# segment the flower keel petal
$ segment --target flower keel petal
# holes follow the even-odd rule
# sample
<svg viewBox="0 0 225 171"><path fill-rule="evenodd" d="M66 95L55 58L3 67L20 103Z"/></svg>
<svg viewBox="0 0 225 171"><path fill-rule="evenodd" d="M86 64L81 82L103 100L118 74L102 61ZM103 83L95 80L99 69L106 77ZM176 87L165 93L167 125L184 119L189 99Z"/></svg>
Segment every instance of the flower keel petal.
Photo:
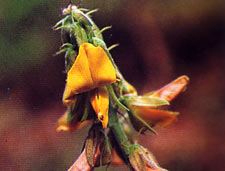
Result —
<svg viewBox="0 0 225 171"><path fill-rule="evenodd" d="M96 113L99 120L102 124L103 128L106 128L108 123L108 116L109 100L109 95L107 91L104 87L103 87L96 89L97 90L91 92L90 100L93 108Z"/></svg>

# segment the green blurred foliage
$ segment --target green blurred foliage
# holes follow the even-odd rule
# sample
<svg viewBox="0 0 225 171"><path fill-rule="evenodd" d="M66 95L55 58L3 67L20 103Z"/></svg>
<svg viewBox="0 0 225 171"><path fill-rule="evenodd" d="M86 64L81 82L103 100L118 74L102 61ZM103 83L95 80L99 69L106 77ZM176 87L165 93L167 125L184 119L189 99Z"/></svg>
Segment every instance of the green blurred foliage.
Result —
<svg viewBox="0 0 225 171"><path fill-rule="evenodd" d="M45 33L48 28L46 27L48 21L43 18L47 14L43 14L43 12L47 12L51 4L50 1L30 0L31 1L21 0L13 0L11 1L5 1L1 2L1 17L0 24L1 22L0 37L0 48L1 46L0 55L0 68L1 81L4 79L10 79L10 76L16 77L20 73L24 72L28 68L38 64L43 60L45 55L48 48L48 40L46 40Z"/></svg>

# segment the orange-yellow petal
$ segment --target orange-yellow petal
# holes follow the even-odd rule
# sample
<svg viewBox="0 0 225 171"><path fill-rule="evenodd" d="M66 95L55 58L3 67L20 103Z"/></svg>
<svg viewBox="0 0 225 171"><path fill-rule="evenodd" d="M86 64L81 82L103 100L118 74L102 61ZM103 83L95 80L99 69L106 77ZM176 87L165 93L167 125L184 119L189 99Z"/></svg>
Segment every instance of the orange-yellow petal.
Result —
<svg viewBox="0 0 225 171"><path fill-rule="evenodd" d="M134 112L149 124L152 125L157 125L165 127L169 125L175 121L177 120L177 116L178 114L177 112L165 111L166 110L153 109L146 106L133 106L134 110Z"/></svg>
<svg viewBox="0 0 225 171"><path fill-rule="evenodd" d="M97 89L92 91L90 97L91 104L93 108L96 113L99 120L102 124L103 128L106 128L108 123L108 116L109 100L109 96L108 91L103 87L101 87Z"/></svg>
<svg viewBox="0 0 225 171"><path fill-rule="evenodd" d="M76 130L76 129L81 127L87 123L86 121L82 122L77 122L79 121L70 123L67 122L68 115L68 111L64 113L64 115L60 117L58 121L58 125L56 129L56 131L66 131L71 132Z"/></svg>
<svg viewBox="0 0 225 171"><path fill-rule="evenodd" d="M67 85L64 91L63 98L63 103L65 106L69 106L70 104L74 102L75 103L77 99L77 95L72 94L71 92L72 92L70 87L67 87Z"/></svg>
<svg viewBox="0 0 225 171"><path fill-rule="evenodd" d="M91 90L98 87L105 86L112 83L116 81L116 71L112 63L105 52L101 47L96 47L93 45L89 43L85 43L81 45L79 49L79 53L73 65L69 71L67 77L67 82L64 94L64 101L65 101L76 94L77 94Z"/></svg>
<svg viewBox="0 0 225 171"><path fill-rule="evenodd" d="M158 97L166 100L169 102L174 99L177 95L184 91L185 91L186 88L189 81L189 78L186 76L182 76L180 77L168 84L162 88L151 94L150 96L154 97Z"/></svg>

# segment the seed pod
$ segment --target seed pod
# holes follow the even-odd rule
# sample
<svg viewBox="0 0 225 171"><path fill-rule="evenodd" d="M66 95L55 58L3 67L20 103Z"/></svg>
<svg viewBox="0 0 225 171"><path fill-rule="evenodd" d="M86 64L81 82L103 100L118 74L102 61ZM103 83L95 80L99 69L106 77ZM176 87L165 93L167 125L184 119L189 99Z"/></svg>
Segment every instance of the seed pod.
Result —
<svg viewBox="0 0 225 171"><path fill-rule="evenodd" d="M96 129L90 129L88 136L85 143L85 150L87 158L88 163L93 167L95 166L95 164L94 160L95 154L97 150L98 139L98 135L96 131L94 130Z"/></svg>

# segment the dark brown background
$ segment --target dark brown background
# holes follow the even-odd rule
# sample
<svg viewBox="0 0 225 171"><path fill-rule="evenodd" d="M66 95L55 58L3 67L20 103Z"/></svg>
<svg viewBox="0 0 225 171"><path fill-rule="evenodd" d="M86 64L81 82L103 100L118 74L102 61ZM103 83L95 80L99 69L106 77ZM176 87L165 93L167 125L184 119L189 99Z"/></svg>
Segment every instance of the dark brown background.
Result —
<svg viewBox="0 0 225 171"><path fill-rule="evenodd" d="M177 122L165 129L157 128L159 135L155 136L150 134L146 137L139 137L139 142L153 152L162 166L172 171L205 171L224 170L225 150L224 142L225 138L225 44L225 5L223 0L141 0L137 1L133 0L84 0L80 6L92 9L99 8L99 12L92 17L101 28L108 25L113 25L112 29L104 33L104 38L108 45L117 43L121 45L111 52L121 71L129 82L136 86L140 94L157 89L179 76L184 74L189 76L191 81L188 90L171 103L171 109L181 113ZM10 1L0 2L0 132L0 170L15 171L24 171L29 170L36 171L60 171L68 169L78 155L88 128L83 128L74 133L55 133L57 119L66 111L61 102L61 97L63 92L65 80L63 55L53 56L60 46L60 33L52 31L51 27L60 19L60 11L62 7L66 7L67 1L40 0L20 1ZM116 167L117 170L126 170L126 167ZM113 170L116 168L111 166L109 170Z"/></svg>

